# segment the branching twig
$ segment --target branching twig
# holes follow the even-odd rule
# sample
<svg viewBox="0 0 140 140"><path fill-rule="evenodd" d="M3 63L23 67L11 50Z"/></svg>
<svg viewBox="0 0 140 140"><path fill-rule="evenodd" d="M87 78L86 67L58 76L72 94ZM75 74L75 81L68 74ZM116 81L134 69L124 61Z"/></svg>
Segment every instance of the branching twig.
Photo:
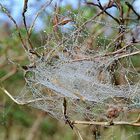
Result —
<svg viewBox="0 0 140 140"><path fill-rule="evenodd" d="M50 0L50 1L42 5L40 9L37 13L29 29L29 38L31 36L32 30L38 17L41 13L41 12L45 10L46 7L50 5L53 0Z"/></svg>
<svg viewBox="0 0 140 140"><path fill-rule="evenodd" d="M107 53L102 56L108 56L115 55L126 51L124 50L132 45L136 44L137 43L130 42L130 43L124 46L120 49L116 50L117 51Z"/></svg>
<svg viewBox="0 0 140 140"><path fill-rule="evenodd" d="M120 24L120 21L116 18L106 11L107 9L111 7L108 3L108 6L104 7L101 5L100 0L97 0L99 5L98 6L102 11L103 9L103 13L104 12L109 16L115 21L119 24Z"/></svg>
<svg viewBox="0 0 140 140"><path fill-rule="evenodd" d="M92 61L97 59L98 58L101 60L107 56L115 55L117 55L113 57L116 59L118 59L126 57L135 55L140 54L140 51L136 51L131 53L123 53L123 50L127 47L131 45L129 44L120 49L114 52L108 53L102 55L98 55L94 57L86 57L78 59L76 59L68 61L68 62L72 63L70 62L84 61Z"/></svg>
<svg viewBox="0 0 140 140"><path fill-rule="evenodd" d="M140 49L139 51L131 52L133 53L120 54L120 55L116 57L118 59L126 57L135 55L140 54Z"/></svg>

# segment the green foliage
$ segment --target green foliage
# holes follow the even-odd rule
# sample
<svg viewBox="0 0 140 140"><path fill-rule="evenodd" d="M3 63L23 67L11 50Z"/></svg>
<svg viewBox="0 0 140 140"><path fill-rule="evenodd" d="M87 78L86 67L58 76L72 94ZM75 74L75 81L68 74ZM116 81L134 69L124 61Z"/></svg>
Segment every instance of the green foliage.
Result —
<svg viewBox="0 0 140 140"><path fill-rule="evenodd" d="M13 120L14 120L18 123L19 123L24 126L27 127L31 126L32 122L33 122L33 118L29 115L27 111L24 111L20 109L20 108L16 106L17 107L12 108L8 114L10 115L11 114L13 118Z"/></svg>
<svg viewBox="0 0 140 140"><path fill-rule="evenodd" d="M56 123L58 122L54 122L54 119L53 122L49 120L51 119L47 118L42 122L41 127L41 132L45 134L46 135L53 136L58 130Z"/></svg>

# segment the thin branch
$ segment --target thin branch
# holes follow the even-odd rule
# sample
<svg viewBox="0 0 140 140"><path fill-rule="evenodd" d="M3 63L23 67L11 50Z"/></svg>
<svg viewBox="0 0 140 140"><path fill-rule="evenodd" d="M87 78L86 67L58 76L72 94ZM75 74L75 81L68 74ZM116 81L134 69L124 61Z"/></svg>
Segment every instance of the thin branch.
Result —
<svg viewBox="0 0 140 140"><path fill-rule="evenodd" d="M124 52L126 48L131 46L132 45L137 43L130 42L130 43L126 45L120 49L116 50L117 51L107 53L102 56L108 56L118 54Z"/></svg>
<svg viewBox="0 0 140 140"><path fill-rule="evenodd" d="M27 39L30 46L30 48L29 52L32 54L35 54L39 59L41 57L39 53L38 55L38 51L37 53L33 48L32 42L31 42L30 38L31 34L29 29L29 32L27 26L26 22L26 18L25 13L27 12L28 6L28 0L24 0L24 5L22 15L24 24L27 34ZM37 17L36 18L37 20Z"/></svg>
<svg viewBox="0 0 140 140"><path fill-rule="evenodd" d="M109 3L103 7L106 8L116 7L116 5L114 5L114 1L109 1ZM93 2L84 2L88 5L93 5L91 6L101 7L99 5Z"/></svg>
<svg viewBox="0 0 140 140"><path fill-rule="evenodd" d="M67 102L65 96L64 98L63 105L64 111L64 115L65 123L69 125L72 130L74 127L74 126L71 122L67 114Z"/></svg>
<svg viewBox="0 0 140 140"><path fill-rule="evenodd" d="M115 57L118 59L126 57L135 55L140 54L140 50L138 51L137 51L130 53L123 54L119 56Z"/></svg>
<svg viewBox="0 0 140 140"><path fill-rule="evenodd" d="M75 131L77 135L80 139L80 140L84 140L83 139L78 128L72 123L67 114L67 101L65 97L64 96L63 105L63 109L64 107L63 114L64 112L65 123L69 125L72 130L76 130Z"/></svg>
<svg viewBox="0 0 140 140"><path fill-rule="evenodd" d="M78 128L75 126L74 127L75 133L76 133L80 140L84 140L83 139Z"/></svg>
<svg viewBox="0 0 140 140"><path fill-rule="evenodd" d="M103 7L100 2L100 0L97 0L99 5L98 6L99 8L109 16L115 21L119 24L120 24L120 21L105 10L109 9L107 8L111 8L111 6Z"/></svg>
<svg viewBox="0 0 140 140"><path fill-rule="evenodd" d="M93 125L106 126L119 125L124 125L135 126L140 127L140 122L132 122L118 121L114 121L110 123L111 122L103 122L89 121L72 121L73 124L77 124L88 125Z"/></svg>
<svg viewBox="0 0 140 140"><path fill-rule="evenodd" d="M126 1L125 4L135 13L138 18L138 21L140 19L140 15L138 14L130 3Z"/></svg>
<svg viewBox="0 0 140 140"><path fill-rule="evenodd" d="M98 8L98 4L96 4L92 2L86 2L87 5L97 6Z"/></svg>
<svg viewBox="0 0 140 140"><path fill-rule="evenodd" d="M130 53L125 53L127 54L122 53L125 51L123 50L130 46L134 44L133 43L129 43L131 44L128 44L122 48L116 51L108 53L102 55L98 55L93 57L86 57L78 59L76 59L68 61L69 63L73 62L82 61L92 61L98 58L100 58L101 59L107 57L105 56L117 55L113 57L116 59L118 59L126 57L135 55L140 54L140 50Z"/></svg>
<svg viewBox="0 0 140 140"><path fill-rule="evenodd" d="M134 122L135 123L140 122L140 113L137 118Z"/></svg>
<svg viewBox="0 0 140 140"><path fill-rule="evenodd" d="M103 11L102 11L98 13L93 17L82 24L78 29L78 31L77 29L74 33L80 32L83 28L83 26L84 26L88 23L94 20L102 14L103 14Z"/></svg>
<svg viewBox="0 0 140 140"><path fill-rule="evenodd" d="M108 48L114 43L127 32L122 32L120 33L119 33L115 39L112 40L114 41L112 41L108 44L106 48Z"/></svg>
<svg viewBox="0 0 140 140"><path fill-rule="evenodd" d="M38 98L26 101L19 101L12 96L4 87L0 86L0 88L9 98L10 96L11 101L12 100L17 104L21 105L25 105L39 101L42 101L47 99L44 98ZM48 100L49 100L48 98L47 101Z"/></svg>
<svg viewBox="0 0 140 140"><path fill-rule="evenodd" d="M18 35L21 41L23 47L27 52L28 49L25 44L22 37L18 26L16 22L7 9L0 3L0 6L2 10L9 18L14 24L18 33Z"/></svg>
<svg viewBox="0 0 140 140"><path fill-rule="evenodd" d="M53 0L49 0L51 1L47 2L41 6L40 10L38 11L32 23L32 24L29 29L29 38L31 36L32 30L38 17L41 13L41 12L45 10L46 7L50 5Z"/></svg>
<svg viewBox="0 0 140 140"><path fill-rule="evenodd" d="M1 87L0 88L6 95L7 95L16 103L20 105L24 105L26 103L22 103L16 100L5 88Z"/></svg>
<svg viewBox="0 0 140 140"><path fill-rule="evenodd" d="M26 21L25 13L27 12L28 4L28 0L24 0L24 5L22 15L25 28L28 33L28 31Z"/></svg>
<svg viewBox="0 0 140 140"><path fill-rule="evenodd" d="M24 0L24 5L22 14L24 26L25 26L25 29L27 33L27 39L31 49L32 51L33 47L33 46L31 42L28 30L27 26L25 13L27 12L28 6L28 0Z"/></svg>

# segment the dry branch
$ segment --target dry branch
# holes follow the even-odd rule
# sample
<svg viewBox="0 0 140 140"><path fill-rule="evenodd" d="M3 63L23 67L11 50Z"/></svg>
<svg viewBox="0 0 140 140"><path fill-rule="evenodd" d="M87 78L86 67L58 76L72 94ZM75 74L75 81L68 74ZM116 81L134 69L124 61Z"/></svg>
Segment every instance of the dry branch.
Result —
<svg viewBox="0 0 140 140"><path fill-rule="evenodd" d="M140 122L130 122L120 121L106 122L102 122L88 121L72 121L73 124L77 124L86 125L95 125L106 126L119 125L124 125L135 126L140 127Z"/></svg>
<svg viewBox="0 0 140 140"><path fill-rule="evenodd" d="M25 49L26 52L28 49L23 40L22 36L20 32L20 30L16 22L7 9L0 3L0 6L2 10L9 18L14 24L18 33L19 38L22 44L24 49Z"/></svg>
<svg viewBox="0 0 140 140"><path fill-rule="evenodd" d="M77 124L88 125L96 125L105 126L109 126L116 125L114 126L119 125L124 125L135 126L140 127L140 114L137 119L135 119L137 120L132 122L120 121L103 122L89 121L72 121L68 119L66 120L67 122L65 123L68 123L72 129L76 126L73 125ZM45 101L45 98L38 98L36 99L23 102L21 101L17 101L7 90L2 87L0 87L3 92L7 95L16 103L20 105L25 105L36 102L41 101ZM64 113L65 117L67 117L66 110L66 101L65 99L63 104L64 106ZM129 109L128 112L130 111Z"/></svg>
<svg viewBox="0 0 140 140"><path fill-rule="evenodd" d="M135 13L138 18L137 17L138 21L140 19L140 15L138 14L134 8L130 3L126 1L125 4Z"/></svg>
<svg viewBox="0 0 140 140"><path fill-rule="evenodd" d="M29 37L30 37L34 26L36 21L38 17L42 12L43 10L44 12L45 8L51 4L53 0L49 0L51 1L47 2L41 6L40 10L38 11L29 29Z"/></svg>

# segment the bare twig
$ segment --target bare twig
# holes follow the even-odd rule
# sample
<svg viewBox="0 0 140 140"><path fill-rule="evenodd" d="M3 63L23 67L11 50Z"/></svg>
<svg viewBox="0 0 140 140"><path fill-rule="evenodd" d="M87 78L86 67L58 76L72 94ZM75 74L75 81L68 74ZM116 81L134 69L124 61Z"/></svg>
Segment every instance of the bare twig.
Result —
<svg viewBox="0 0 140 140"><path fill-rule="evenodd" d="M87 5L96 6L98 7L98 4L91 2L86 2Z"/></svg>
<svg viewBox="0 0 140 140"><path fill-rule="evenodd" d="M120 24L120 21L116 18L106 11L107 9L111 7L108 3L108 6L104 7L101 5L100 0L97 0L99 5L98 6L99 8L109 16L115 21L119 24Z"/></svg>
<svg viewBox="0 0 140 140"><path fill-rule="evenodd" d="M25 103L19 102L7 91L4 87L0 87L1 90L7 95L16 103L22 105L26 104Z"/></svg>
<svg viewBox="0 0 140 140"><path fill-rule="evenodd" d="M127 32L121 32L123 33L119 33L115 39L112 40L114 41L112 41L108 44L106 48L108 48L114 43Z"/></svg>
<svg viewBox="0 0 140 140"><path fill-rule="evenodd" d="M115 6L115 7L117 6L113 5L113 2L111 3L110 4L110 0L108 4L103 7L100 2L99 0L98 0L98 4L96 4L92 2L86 2L87 5L90 5L95 6L101 9L103 14L104 12L113 19L119 24L121 22L119 20L106 11L108 9Z"/></svg>
<svg viewBox="0 0 140 140"><path fill-rule="evenodd" d="M137 118L134 122L135 123L136 123L140 122L140 113Z"/></svg>
<svg viewBox="0 0 140 140"><path fill-rule="evenodd" d="M77 124L88 125L93 125L106 126L119 125L127 125L140 127L140 123L138 122L132 122L118 121L114 121L110 123L111 122L102 122L88 121L72 121L73 124Z"/></svg>
<svg viewBox="0 0 140 140"><path fill-rule="evenodd" d="M14 24L18 33L18 35L20 39L24 49L27 51L28 49L24 42L21 34L18 26L16 22L7 9L0 3L0 6L2 10L9 18Z"/></svg>
<svg viewBox="0 0 140 140"><path fill-rule="evenodd" d="M27 26L25 13L27 12L28 4L28 0L24 0L24 5L22 14L24 26L25 26L25 29L27 33L27 39L30 46L31 51L33 48L33 46L31 42L28 30Z"/></svg>
<svg viewBox="0 0 140 140"><path fill-rule="evenodd" d="M120 49L116 51L108 53L102 55L98 55L93 57L86 57L78 59L75 59L67 62L71 62L84 61L92 61L98 59L96 58L100 58L100 60L106 57L106 56L117 55L113 57L116 59L118 59L126 57L135 55L140 54L140 51L139 50L131 53L124 53L124 49L130 46L131 45L133 44L129 44Z"/></svg>
<svg viewBox="0 0 140 140"><path fill-rule="evenodd" d="M67 114L67 102L65 97L63 103L64 110L63 111L64 113L65 123L69 125L71 129L75 131L77 135L80 139L80 140L84 140L83 139L78 128L75 126L69 118Z"/></svg>
<svg viewBox="0 0 140 140"><path fill-rule="evenodd" d="M118 54L124 52L126 48L131 46L132 45L136 44L137 43L130 42L130 43L126 45L120 49L116 50L117 51L107 53L102 56L108 56Z"/></svg>
<svg viewBox="0 0 140 140"><path fill-rule="evenodd" d="M140 49L139 51L131 52L133 53L120 54L120 55L116 57L118 59L126 57L135 55L140 54Z"/></svg>
<svg viewBox="0 0 140 140"><path fill-rule="evenodd" d="M50 5L53 0L49 0L51 1L47 2L41 6L40 10L38 11L29 29L29 38L31 36L32 30L38 17L41 13L41 12L45 10L46 7Z"/></svg>
<svg viewBox="0 0 140 140"><path fill-rule="evenodd" d="M27 12L28 4L28 0L24 0L24 5L22 14L23 18L24 25L27 32L28 32L26 21L25 13Z"/></svg>
<svg viewBox="0 0 140 140"><path fill-rule="evenodd" d="M74 127L74 126L71 122L67 114L67 102L65 96L64 99L63 103L64 111L64 116L65 122L67 125L68 123L72 130Z"/></svg>
<svg viewBox="0 0 140 140"><path fill-rule="evenodd" d="M76 133L80 140L84 140L83 139L78 128L75 126L74 127L75 133Z"/></svg>
<svg viewBox="0 0 140 140"><path fill-rule="evenodd" d="M39 98L26 101L19 101L19 100L14 98L3 86L0 86L0 88L9 98L10 96L11 101L12 100L17 104L21 105L25 105L39 101L42 101L46 99L44 98Z"/></svg>
<svg viewBox="0 0 140 140"><path fill-rule="evenodd" d="M137 18L139 21L140 17L140 16L133 7L130 3L126 1L125 4L135 13L138 18Z"/></svg>

